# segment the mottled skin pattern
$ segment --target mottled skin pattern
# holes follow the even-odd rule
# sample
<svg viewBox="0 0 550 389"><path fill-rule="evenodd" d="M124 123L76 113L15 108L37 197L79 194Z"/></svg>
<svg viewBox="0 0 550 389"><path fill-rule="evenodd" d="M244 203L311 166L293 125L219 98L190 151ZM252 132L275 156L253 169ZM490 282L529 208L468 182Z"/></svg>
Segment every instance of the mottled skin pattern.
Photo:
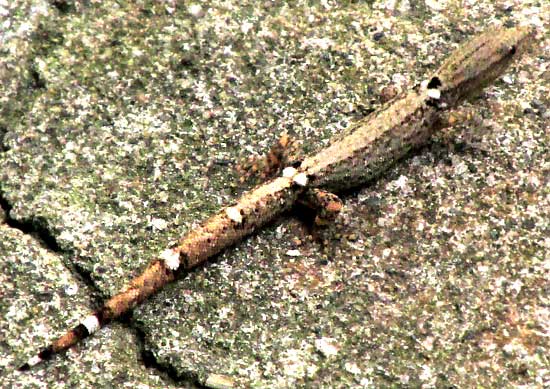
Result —
<svg viewBox="0 0 550 389"><path fill-rule="evenodd" d="M283 177L278 177L266 183L243 195L234 206L239 212L242 217L242 222L238 223L228 217L226 212L221 212L208 220L201 226L183 238L179 243L177 247L183 260L184 266L189 269L203 262L207 259L251 233L285 211L289 210L304 189L293 182L291 178Z"/></svg>
<svg viewBox="0 0 550 389"><path fill-rule="evenodd" d="M306 158L300 166L310 178L309 186L337 192L361 185L371 180L412 149L426 143L434 130L436 124L439 120L439 107L435 105L428 105L429 99L426 88L419 88L403 94L388 103L380 110L355 124L354 130L347 136L335 142L315 155Z"/></svg>
<svg viewBox="0 0 550 389"><path fill-rule="evenodd" d="M390 165L413 149L425 143L436 129L440 128L443 112L454 107L464 99L474 95L500 75L513 60L518 57L532 37L533 31L528 28L513 28L488 31L468 42L454 52L446 62L424 83L398 96L384 105L379 111L354 124L346 136L334 142L329 146L297 163L297 167L284 169L283 176L275 178L243 195L233 206L227 207L182 238L175 247L167 250L149 264L142 274L134 279L126 289L106 302L104 306L49 346L43 349L19 369L26 370L57 353L67 349L108 322L124 314L175 279L180 271L191 269L244 238L292 207L297 202L324 209L320 212L332 219L341 208L341 201L332 192L337 192L361 185L379 175Z"/></svg>

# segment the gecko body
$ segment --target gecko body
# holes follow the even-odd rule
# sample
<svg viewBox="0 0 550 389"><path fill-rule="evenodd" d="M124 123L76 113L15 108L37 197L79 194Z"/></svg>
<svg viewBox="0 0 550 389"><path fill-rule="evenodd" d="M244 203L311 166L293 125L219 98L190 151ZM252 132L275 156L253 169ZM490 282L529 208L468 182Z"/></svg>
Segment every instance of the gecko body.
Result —
<svg viewBox="0 0 550 389"><path fill-rule="evenodd" d="M232 205L224 208L183 237L176 245L165 250L145 268L141 275L133 279L123 291L106 301L102 307L27 361L19 370L25 370L65 350L95 332L109 322L121 316L177 278L179 273L193 268L249 235L299 203L320 208L330 216L337 214L342 204L334 193L360 186L376 177L411 150L424 144L440 126L445 112L457 106L461 101L479 93L483 88L503 73L507 66L523 52L533 34L533 30L525 27L516 28L489 30L461 46L426 81L386 103L376 112L352 125L344 136L334 141L327 147L284 169L281 175L247 192Z"/></svg>

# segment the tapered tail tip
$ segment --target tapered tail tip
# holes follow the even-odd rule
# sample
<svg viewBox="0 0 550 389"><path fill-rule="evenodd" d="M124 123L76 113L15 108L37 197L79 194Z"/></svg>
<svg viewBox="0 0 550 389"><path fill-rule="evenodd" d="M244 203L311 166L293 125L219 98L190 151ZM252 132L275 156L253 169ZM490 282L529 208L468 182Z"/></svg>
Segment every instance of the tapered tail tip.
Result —
<svg viewBox="0 0 550 389"><path fill-rule="evenodd" d="M18 371L26 371L30 370L30 368L38 364L43 361L43 359L40 355L36 355L31 358L24 364L20 367L19 366Z"/></svg>
<svg viewBox="0 0 550 389"><path fill-rule="evenodd" d="M43 361L51 358L54 352L53 353L53 348L51 345L43 349L36 355L30 358L27 362L17 369L19 371L28 371L34 366L42 362Z"/></svg>

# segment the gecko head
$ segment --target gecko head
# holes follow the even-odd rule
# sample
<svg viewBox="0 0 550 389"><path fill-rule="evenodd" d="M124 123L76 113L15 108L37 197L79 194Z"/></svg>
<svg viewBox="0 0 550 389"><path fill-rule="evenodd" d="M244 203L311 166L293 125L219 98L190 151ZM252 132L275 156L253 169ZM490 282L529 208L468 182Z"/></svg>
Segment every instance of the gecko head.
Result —
<svg viewBox="0 0 550 389"><path fill-rule="evenodd" d="M485 87L499 77L512 62L521 55L532 42L535 31L532 27L517 27L506 29L490 29L462 45L448 60L443 63L426 85L429 98L439 94L439 104L448 104L452 106L464 99L475 96Z"/></svg>

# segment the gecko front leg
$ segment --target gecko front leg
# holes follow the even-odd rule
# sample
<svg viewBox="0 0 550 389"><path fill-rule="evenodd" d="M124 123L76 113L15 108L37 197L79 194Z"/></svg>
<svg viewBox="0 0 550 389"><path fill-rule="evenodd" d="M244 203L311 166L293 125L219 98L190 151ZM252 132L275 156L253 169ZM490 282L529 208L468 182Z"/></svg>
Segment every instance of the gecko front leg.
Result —
<svg viewBox="0 0 550 389"><path fill-rule="evenodd" d="M301 143L284 132L277 141L270 149L266 155L262 156L251 156L246 159L241 161L237 166L237 172L240 176L239 181L243 183L250 180L264 182L280 173L284 167L291 166L295 167L299 165L303 157L300 147Z"/></svg>

